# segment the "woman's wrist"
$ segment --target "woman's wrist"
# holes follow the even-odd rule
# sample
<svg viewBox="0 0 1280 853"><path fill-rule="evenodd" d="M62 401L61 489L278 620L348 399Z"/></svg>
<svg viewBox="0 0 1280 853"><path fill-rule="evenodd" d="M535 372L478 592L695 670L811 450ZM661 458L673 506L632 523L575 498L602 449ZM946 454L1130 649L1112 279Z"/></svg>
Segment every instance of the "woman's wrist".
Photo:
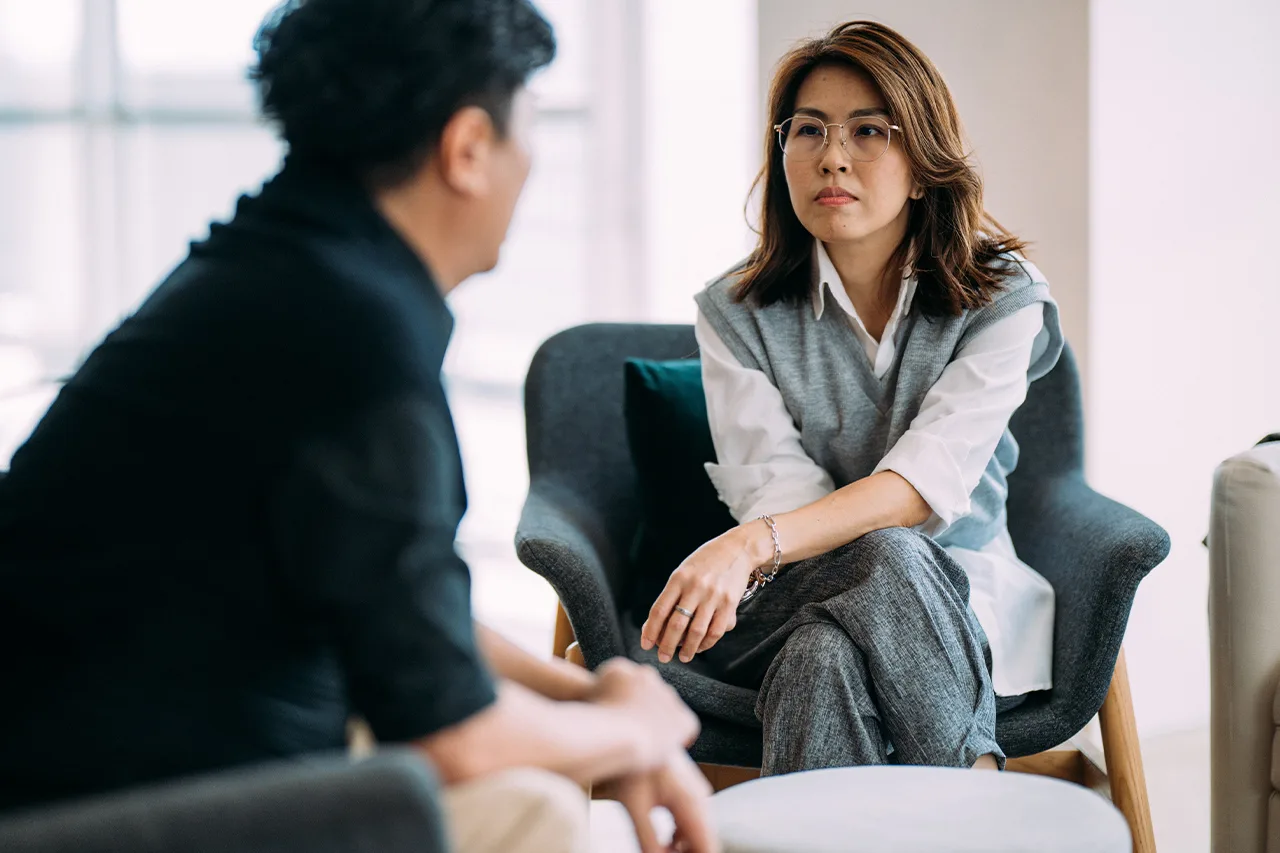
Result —
<svg viewBox="0 0 1280 853"><path fill-rule="evenodd" d="M737 528L740 538L741 547L746 555L752 569L768 567L772 566L774 557L774 544L771 527L765 520L758 518L743 523Z"/></svg>

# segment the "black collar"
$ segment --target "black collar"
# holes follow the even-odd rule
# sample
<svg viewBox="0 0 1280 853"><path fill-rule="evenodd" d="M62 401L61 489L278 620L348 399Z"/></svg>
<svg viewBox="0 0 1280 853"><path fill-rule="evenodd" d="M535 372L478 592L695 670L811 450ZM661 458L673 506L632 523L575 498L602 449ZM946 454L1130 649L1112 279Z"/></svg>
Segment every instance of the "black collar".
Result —
<svg viewBox="0 0 1280 853"><path fill-rule="evenodd" d="M291 241L301 242L309 255L321 258L344 257L344 268L407 281L422 297L428 324L442 351L452 335L455 320L428 266L376 209L369 191L354 177L290 156L279 173L266 183L258 195L241 198L229 229L269 229ZM210 240L217 240L215 227Z"/></svg>

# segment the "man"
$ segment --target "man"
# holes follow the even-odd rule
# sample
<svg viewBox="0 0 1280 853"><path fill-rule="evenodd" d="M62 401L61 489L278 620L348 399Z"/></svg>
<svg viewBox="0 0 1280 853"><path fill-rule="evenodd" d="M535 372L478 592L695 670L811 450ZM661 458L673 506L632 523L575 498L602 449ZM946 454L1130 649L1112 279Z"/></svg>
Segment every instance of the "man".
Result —
<svg viewBox="0 0 1280 853"><path fill-rule="evenodd" d="M657 804L674 811L681 843L701 853L717 847L705 817L706 784L683 750L696 734L696 718L650 669L613 661L596 674L535 659L470 620L468 569L454 551L454 536L465 507L461 462L439 372L453 322L442 296L473 274L493 267L529 168L527 78L554 57L552 29L526 0L306 0L283 7L262 28L256 71L265 114L278 125L289 150L283 171L209 233L138 311L103 341L66 385L0 483L0 622L9 670L0 720L0 807L13 807L340 746L349 716L363 715L381 741L416 743L449 786L446 806L459 850L581 850L586 806L570 781L616 780L646 851L659 849L646 815Z"/></svg>

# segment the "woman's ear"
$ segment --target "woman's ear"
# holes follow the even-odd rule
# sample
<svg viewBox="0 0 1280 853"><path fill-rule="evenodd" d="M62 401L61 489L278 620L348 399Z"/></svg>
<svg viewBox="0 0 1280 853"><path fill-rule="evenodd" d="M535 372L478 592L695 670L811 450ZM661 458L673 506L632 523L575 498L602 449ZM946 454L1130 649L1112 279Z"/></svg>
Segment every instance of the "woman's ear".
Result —
<svg viewBox="0 0 1280 853"><path fill-rule="evenodd" d="M914 183L909 197L913 200L920 200L924 194L924 189Z"/></svg>

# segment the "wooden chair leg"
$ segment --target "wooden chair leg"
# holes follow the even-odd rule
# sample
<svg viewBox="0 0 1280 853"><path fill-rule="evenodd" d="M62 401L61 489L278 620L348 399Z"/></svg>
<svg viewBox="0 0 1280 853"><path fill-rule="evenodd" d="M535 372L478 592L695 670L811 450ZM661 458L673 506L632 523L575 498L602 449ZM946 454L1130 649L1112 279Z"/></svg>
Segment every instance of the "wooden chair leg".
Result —
<svg viewBox="0 0 1280 853"><path fill-rule="evenodd" d="M719 792L735 785L760 778L760 768L752 768L704 763L699 763L698 766L710 784L714 792Z"/></svg>
<svg viewBox="0 0 1280 853"><path fill-rule="evenodd" d="M1155 853L1156 847L1146 784L1124 653L1122 648L1116 664L1110 688L1099 714L1106 766L1113 802L1126 818L1132 834L1134 853Z"/></svg>

